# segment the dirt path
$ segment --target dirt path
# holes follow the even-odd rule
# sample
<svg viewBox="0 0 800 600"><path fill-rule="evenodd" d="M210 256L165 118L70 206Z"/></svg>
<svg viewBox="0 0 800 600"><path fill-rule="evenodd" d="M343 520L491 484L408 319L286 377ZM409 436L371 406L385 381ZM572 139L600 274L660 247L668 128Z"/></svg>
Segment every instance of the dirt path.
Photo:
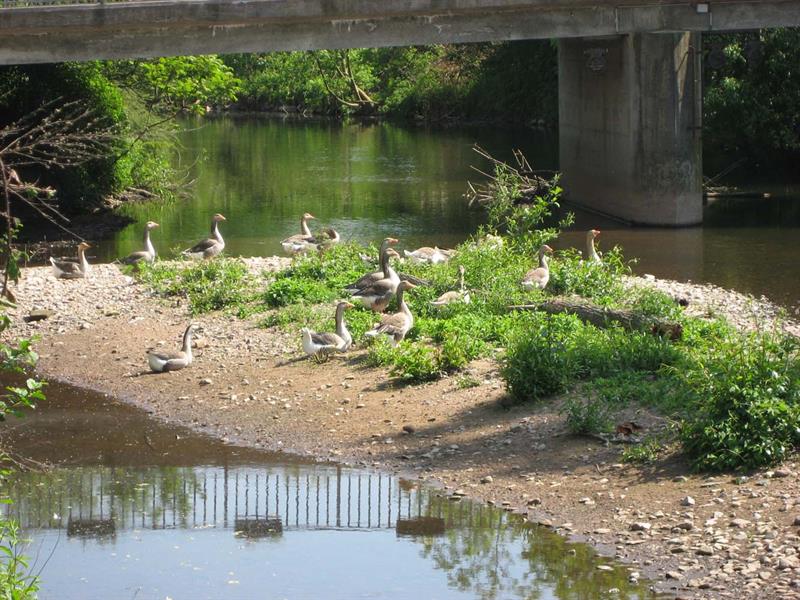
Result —
<svg viewBox="0 0 800 600"><path fill-rule="evenodd" d="M42 322L16 325L12 333L39 334L40 371L43 375L90 387L144 407L159 418L191 426L234 443L376 467L440 483L451 491L526 513L530 519L587 542L631 565L632 576L653 577L658 588L686 597L800 598L800 538L794 522L800 513L800 488L795 463L745 478L693 476L676 456L644 469L620 463L620 447L567 435L559 398L544 405L504 406L505 390L494 363L484 360L471 366L479 386L460 390L457 377L417 386L395 385L382 370L365 366L363 350L319 365L300 357L298 337L219 314L196 319L204 328L191 369L160 375L148 374L144 352L150 347L177 345L188 318L183 305L155 299L111 266L100 265L87 281L55 281L45 269L29 269L18 291L20 318L35 308L51 308L57 314ZM655 415L637 414L636 419L650 426L659 422ZM253 269L265 267L255 260Z"/></svg>

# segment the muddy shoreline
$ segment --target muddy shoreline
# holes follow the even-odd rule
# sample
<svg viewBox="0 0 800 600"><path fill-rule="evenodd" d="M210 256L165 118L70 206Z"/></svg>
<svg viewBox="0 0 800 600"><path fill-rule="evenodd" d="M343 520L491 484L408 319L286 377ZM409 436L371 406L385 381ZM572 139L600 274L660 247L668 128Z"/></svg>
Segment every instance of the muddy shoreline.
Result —
<svg viewBox="0 0 800 600"><path fill-rule="evenodd" d="M176 346L189 315L181 302L156 298L111 265L96 265L89 280L56 281L45 268L28 268L15 292L19 300L14 327L4 335L36 335L42 376L93 389L145 409L157 418L187 426L234 444L377 469L430 482L455 495L464 495L526 514L528 519L589 544L629 565L632 572L655 580L657 589L686 597L800 598L800 539L795 521L800 514L800 486L796 462L742 478L732 474L712 477L693 475L678 454L645 467L621 464L619 447L568 435L559 410L563 397L538 405L503 406L504 387L493 361L478 361L469 368L479 386L460 390L456 376L416 386L397 385L383 370L365 366L363 349L320 366L302 358L298 336L218 313L195 318L205 330L197 345L196 363L188 370L160 375L148 375L144 353L148 348ZM729 309L736 323L744 328L780 313L773 305L717 288L659 281L642 282L691 299L689 309L700 313ZM246 259L253 272L281 268L286 259ZM641 412L630 415L652 429L664 426L658 415ZM56 313L44 321L24 323L21 318L38 308ZM789 321L783 325L792 332L798 325Z"/></svg>

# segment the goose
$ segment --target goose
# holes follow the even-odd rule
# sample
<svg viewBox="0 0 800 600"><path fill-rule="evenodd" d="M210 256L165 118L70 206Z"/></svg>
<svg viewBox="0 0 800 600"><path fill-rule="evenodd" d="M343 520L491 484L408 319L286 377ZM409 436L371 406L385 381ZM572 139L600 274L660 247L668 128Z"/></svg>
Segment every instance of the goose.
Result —
<svg viewBox="0 0 800 600"><path fill-rule="evenodd" d="M463 265L459 265L460 281L459 291L449 291L444 293L435 300L429 303L433 306L439 307L458 302L469 304L471 300L469 293L465 288L464 281L464 277L465 269Z"/></svg>
<svg viewBox="0 0 800 600"><path fill-rule="evenodd" d="M413 326L414 322L414 317L406 303L404 297L404 292L418 286L406 281L401 281L397 288L397 297L400 310L396 313L383 315L379 323L378 322L372 329L364 334L368 337L374 337L381 334L388 335L393 346L402 341Z"/></svg>
<svg viewBox="0 0 800 600"><path fill-rule="evenodd" d="M85 242L81 242L77 248L78 257L77 262L65 259L59 260L50 257L53 273L57 278L70 279L85 278L88 274L90 270L90 266L86 258L85 251L92 246Z"/></svg>
<svg viewBox="0 0 800 600"><path fill-rule="evenodd" d="M586 260L590 262L601 263L602 260L595 248L594 240L601 234L600 230L592 229L587 232L586 237L586 253L587 255Z"/></svg>
<svg viewBox="0 0 800 600"><path fill-rule="evenodd" d="M130 265L137 265L143 262L150 263L154 262L156 255L155 249L150 239L150 231L155 228L159 227L159 224L153 221L148 221L145 226L144 233L144 244L145 250L134 252L119 261L120 263Z"/></svg>
<svg viewBox="0 0 800 600"><path fill-rule="evenodd" d="M314 241L310 243L319 251L322 252L327 250L341 241L340 235L334 228L331 227L323 229L319 235L314 237Z"/></svg>
<svg viewBox="0 0 800 600"><path fill-rule="evenodd" d="M177 352L165 352L154 350L147 352L147 356L150 369L154 372L163 372L179 370L191 365L193 359L192 350L192 338L193 332L199 327L195 324L189 324L184 332L182 346L181 350Z"/></svg>
<svg viewBox="0 0 800 600"><path fill-rule="evenodd" d="M382 278L352 293L352 296L361 300L367 307L376 312L383 312L395 294L401 281L400 277L397 273L391 266L389 260L393 256L400 256L392 249L388 249L385 253L386 259Z"/></svg>
<svg viewBox="0 0 800 600"><path fill-rule="evenodd" d="M447 262L455 252L452 250L446 250L435 247L422 247L412 251L404 250L405 257L410 259L416 263L421 263L438 264Z"/></svg>
<svg viewBox="0 0 800 600"><path fill-rule="evenodd" d="M343 301L337 304L335 316L336 324L336 333L317 333L306 327L301 329L303 350L309 355L318 359L325 358L331 353L336 352L346 352L352 345L353 340L344 320L344 311L355 306L349 302Z"/></svg>
<svg viewBox="0 0 800 600"><path fill-rule="evenodd" d="M295 254L309 250L308 245L315 239L309 228L307 221L316 217L306 212L301 216L301 233L289 237L280 242L284 251L289 254Z"/></svg>
<svg viewBox="0 0 800 600"><path fill-rule="evenodd" d="M379 260L380 270L364 275L355 282L349 285L345 289L347 292L352 294L373 284L381 279L389 276L389 256L393 255L399 258L399 254L389 247L399 241L395 238L387 237L382 241L379 251Z"/></svg>
<svg viewBox="0 0 800 600"><path fill-rule="evenodd" d="M182 254L194 259L209 259L221 253L225 247L225 243L218 229L218 223L227 219L221 214L217 213L212 218L211 233L211 237L204 239L189 249L185 250Z"/></svg>
<svg viewBox="0 0 800 600"><path fill-rule="evenodd" d="M547 254L552 254L553 250L547 245L543 245L539 250L538 254L539 258L539 267L531 270L527 272L521 283L524 290L540 289L544 289L548 283L550 274L548 265Z"/></svg>

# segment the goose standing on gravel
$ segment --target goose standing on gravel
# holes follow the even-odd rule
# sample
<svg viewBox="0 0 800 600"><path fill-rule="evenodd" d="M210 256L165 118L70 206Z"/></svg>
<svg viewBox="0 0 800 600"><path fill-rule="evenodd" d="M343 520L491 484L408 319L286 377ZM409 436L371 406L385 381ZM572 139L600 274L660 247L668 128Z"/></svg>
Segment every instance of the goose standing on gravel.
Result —
<svg viewBox="0 0 800 600"><path fill-rule="evenodd" d="M387 237L382 241L379 251L379 264L380 270L364 275L355 282L347 286L345 290L349 293L353 294L366 287L371 285L380 280L390 276L389 270L389 258L392 254L397 257L400 256L389 246L398 242L397 238Z"/></svg>
<svg viewBox="0 0 800 600"><path fill-rule="evenodd" d="M154 262L156 256L156 252L150 238L150 231L155 228L159 227L159 224L153 221L148 221L145 226L144 233L144 250L131 253L126 257L120 260L121 264L133 265L137 265L143 262L150 263Z"/></svg>
<svg viewBox="0 0 800 600"><path fill-rule="evenodd" d="M405 257L410 259L416 263L420 263L439 264L447 262L455 252L452 250L444 250L437 247L422 247L412 251L404 250Z"/></svg>
<svg viewBox="0 0 800 600"><path fill-rule="evenodd" d="M586 237L586 260L590 262L600 263L603 261L596 250L594 240L601 234L600 230L592 229L587 232Z"/></svg>
<svg viewBox="0 0 800 600"><path fill-rule="evenodd" d="M315 238L309 229L307 221L315 218L312 214L305 212L301 218L301 233L286 238L281 243L283 250L288 254L297 254L308 250Z"/></svg>
<svg viewBox="0 0 800 600"><path fill-rule="evenodd" d="M91 269L85 255L85 251L92 246L85 242L81 242L77 248L78 257L77 262L65 259L59 260L50 257L53 273L57 278L70 279L85 278Z"/></svg>
<svg viewBox="0 0 800 600"><path fill-rule="evenodd" d="M552 254L553 250L547 245L543 245L539 250L538 254L539 258L539 267L527 272L521 283L524 290L538 289L543 290L547 285L550 275L547 254Z"/></svg>
<svg viewBox="0 0 800 600"><path fill-rule="evenodd" d="M302 337L302 347L306 354L317 359L327 358L330 353L347 351L352 345L353 340L344 320L344 311L355 306L345 301L337 303L335 316L336 326L336 333L317 333L306 327L301 329Z"/></svg>
<svg viewBox="0 0 800 600"><path fill-rule="evenodd" d="M151 370L154 372L163 372L179 370L191 365L193 359L192 350L192 340L193 332L199 327L195 324L189 324L184 332L182 346L181 350L177 352L165 352L152 350L147 353L148 362Z"/></svg>
<svg viewBox="0 0 800 600"><path fill-rule="evenodd" d="M417 286L407 281L401 281L397 288L397 295L399 307L399 311L395 313L383 315L380 322L376 324L372 330L366 332L364 336L373 337L382 334L388 335L393 346L402 341L413 326L414 322L414 317L404 299L404 292Z"/></svg>
<svg viewBox="0 0 800 600"><path fill-rule="evenodd" d="M435 300L429 303L433 306L439 307L454 303L459 303L469 304L471 300L469 293L465 288L464 279L465 267L461 264L459 267L460 280L459 291L449 291L444 293Z"/></svg>
<svg viewBox="0 0 800 600"><path fill-rule="evenodd" d="M191 248L184 251L183 254L194 259L209 259L221 253L225 247L225 242L220 233L218 225L220 221L226 221L226 218L221 214L217 213L212 217L211 236L199 242Z"/></svg>

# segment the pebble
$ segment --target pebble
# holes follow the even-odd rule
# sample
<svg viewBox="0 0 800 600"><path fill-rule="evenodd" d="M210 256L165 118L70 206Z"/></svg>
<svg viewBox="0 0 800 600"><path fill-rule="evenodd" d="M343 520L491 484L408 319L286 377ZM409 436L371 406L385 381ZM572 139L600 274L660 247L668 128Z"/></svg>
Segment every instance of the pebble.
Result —
<svg viewBox="0 0 800 600"><path fill-rule="evenodd" d="M682 507L683 506L693 506L697 503L693 497L687 495L681 502Z"/></svg>
<svg viewBox="0 0 800 600"><path fill-rule="evenodd" d="M199 385L204 386L210 385L214 382L210 379L208 378L204 378L199 381Z"/></svg>
<svg viewBox="0 0 800 600"><path fill-rule="evenodd" d="M486 475L488 476L485 476L480 479L480 483L485 484L489 484L493 483L493 477L490 475Z"/></svg>

